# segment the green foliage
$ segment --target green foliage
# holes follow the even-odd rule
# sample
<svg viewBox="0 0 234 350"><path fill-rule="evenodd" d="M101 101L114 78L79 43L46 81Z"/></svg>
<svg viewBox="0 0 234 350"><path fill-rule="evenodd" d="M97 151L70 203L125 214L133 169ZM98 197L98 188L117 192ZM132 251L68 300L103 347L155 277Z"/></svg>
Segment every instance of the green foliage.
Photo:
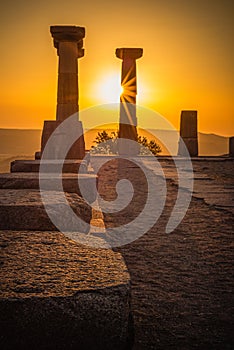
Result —
<svg viewBox="0 0 234 350"><path fill-rule="evenodd" d="M102 132L98 132L98 133L94 141L96 145L91 147L90 153L94 154L117 154L117 148L118 132L111 132L110 135L104 130ZM140 145L140 149L139 154L142 155L150 155L152 154L156 156L157 154L161 152L161 147L153 140L148 141L148 139L144 136L138 136L138 142Z"/></svg>
<svg viewBox="0 0 234 350"><path fill-rule="evenodd" d="M116 132L111 132L110 135L104 130L102 132L98 132L94 142L96 145L91 147L91 148L90 152L93 154L117 154L117 145L118 133Z"/></svg>
<svg viewBox="0 0 234 350"><path fill-rule="evenodd" d="M144 136L138 136L138 142L140 145L140 155L148 155L152 154L156 156L158 154L162 152L160 145L159 145L153 140L148 141L148 139Z"/></svg>

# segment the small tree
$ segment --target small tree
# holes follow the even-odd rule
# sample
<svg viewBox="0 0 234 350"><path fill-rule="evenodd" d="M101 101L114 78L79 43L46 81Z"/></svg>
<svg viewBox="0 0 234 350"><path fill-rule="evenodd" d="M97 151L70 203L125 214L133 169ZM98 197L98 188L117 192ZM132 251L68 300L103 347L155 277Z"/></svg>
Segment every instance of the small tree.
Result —
<svg viewBox="0 0 234 350"><path fill-rule="evenodd" d="M160 145L157 144L156 141L152 140L148 141L146 137L144 136L138 136L138 142L140 145L140 155L144 155L151 154L151 153L156 156L157 155L162 152Z"/></svg>
<svg viewBox="0 0 234 350"><path fill-rule="evenodd" d="M117 154L117 145L118 133L116 132L111 132L110 135L104 130L102 132L98 132L98 133L94 141L94 142L96 145L91 147L91 153L96 154Z"/></svg>
<svg viewBox="0 0 234 350"><path fill-rule="evenodd" d="M117 154L117 148L118 132L111 132L110 135L104 130L104 131L98 133L94 141L96 145L91 147L91 153L96 154ZM148 155L152 154L156 156L156 155L162 151L160 145L159 145L153 140L148 141L148 139L144 136L138 136L138 142L140 145L139 155Z"/></svg>

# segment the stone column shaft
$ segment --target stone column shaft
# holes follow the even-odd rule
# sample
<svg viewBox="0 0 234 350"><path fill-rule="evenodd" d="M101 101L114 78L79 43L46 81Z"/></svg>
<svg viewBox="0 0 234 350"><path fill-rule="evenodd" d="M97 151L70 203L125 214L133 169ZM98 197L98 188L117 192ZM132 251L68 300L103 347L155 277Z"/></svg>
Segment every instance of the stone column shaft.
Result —
<svg viewBox="0 0 234 350"><path fill-rule="evenodd" d="M137 142L138 137L137 132L136 102L137 89L136 66L136 59L142 57L143 49L139 48L121 48L116 50L116 56L122 60L122 65L121 84L123 88L123 92L120 98L120 109L119 132L119 138L129 139ZM127 150L122 147L120 141L119 146L119 154L126 154ZM137 154L138 152L137 146L136 148L128 151L132 154Z"/></svg>
<svg viewBox="0 0 234 350"><path fill-rule="evenodd" d="M83 43L83 39L85 35L85 31L83 27L63 26L51 26L51 33L54 40L54 45L57 49L57 53L59 58L58 73L58 80L57 103L56 120L63 121L71 115L79 111L78 101L79 97L78 92L78 64L77 59L84 56Z"/></svg>
<svg viewBox="0 0 234 350"><path fill-rule="evenodd" d="M78 55L77 44L76 42L60 42L58 50L59 59L58 80L57 101L57 105L56 120L62 121L79 110L78 103L79 96L78 93L78 68L77 59Z"/></svg>
<svg viewBox="0 0 234 350"><path fill-rule="evenodd" d="M123 99L127 102L136 103L137 88L136 69L136 60L130 57L127 57L123 59L122 64L121 85L122 85L124 90L125 90L122 96ZM131 95L129 95L130 90L131 91Z"/></svg>

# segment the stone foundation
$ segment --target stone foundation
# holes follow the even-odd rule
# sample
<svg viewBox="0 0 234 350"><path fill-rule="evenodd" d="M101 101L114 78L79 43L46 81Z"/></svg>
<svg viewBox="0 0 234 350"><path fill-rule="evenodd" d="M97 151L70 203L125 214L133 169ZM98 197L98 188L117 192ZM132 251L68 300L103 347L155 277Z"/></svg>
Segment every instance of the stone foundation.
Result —
<svg viewBox="0 0 234 350"><path fill-rule="evenodd" d="M80 185L83 191L87 194L86 199L90 203L94 202L96 198L97 176L90 174L63 174L62 183L63 187L63 191L69 193L75 193L82 197L84 195L81 192ZM39 173L7 173L5 174L0 174L0 189L30 189L39 190ZM44 174L41 179L41 183L43 187L43 190L50 190L54 191L58 190L61 179L58 175L54 174Z"/></svg>
<svg viewBox="0 0 234 350"><path fill-rule="evenodd" d="M44 166L43 167L43 172L59 174L60 172L61 164L63 164L62 172L65 173L87 173L87 165L86 161L78 160L65 160L64 162L61 160L51 160L53 159L46 161L48 160L43 161ZM11 171L12 173L19 172L30 172L30 173L34 172L38 173L40 171L40 167L41 161L39 160L16 160L12 162L11 163Z"/></svg>

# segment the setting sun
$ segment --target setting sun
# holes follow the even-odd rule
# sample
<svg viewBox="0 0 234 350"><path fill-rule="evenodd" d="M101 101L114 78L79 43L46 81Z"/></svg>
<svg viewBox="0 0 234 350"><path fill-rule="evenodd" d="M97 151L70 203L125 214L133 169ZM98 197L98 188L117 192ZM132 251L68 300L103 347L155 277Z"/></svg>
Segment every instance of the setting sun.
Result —
<svg viewBox="0 0 234 350"><path fill-rule="evenodd" d="M118 103L120 99L120 95L123 93L123 89L121 85L121 76L119 72L113 72L111 73L107 73L101 78L99 78L94 87L94 91L96 91L96 99L101 103Z"/></svg>

